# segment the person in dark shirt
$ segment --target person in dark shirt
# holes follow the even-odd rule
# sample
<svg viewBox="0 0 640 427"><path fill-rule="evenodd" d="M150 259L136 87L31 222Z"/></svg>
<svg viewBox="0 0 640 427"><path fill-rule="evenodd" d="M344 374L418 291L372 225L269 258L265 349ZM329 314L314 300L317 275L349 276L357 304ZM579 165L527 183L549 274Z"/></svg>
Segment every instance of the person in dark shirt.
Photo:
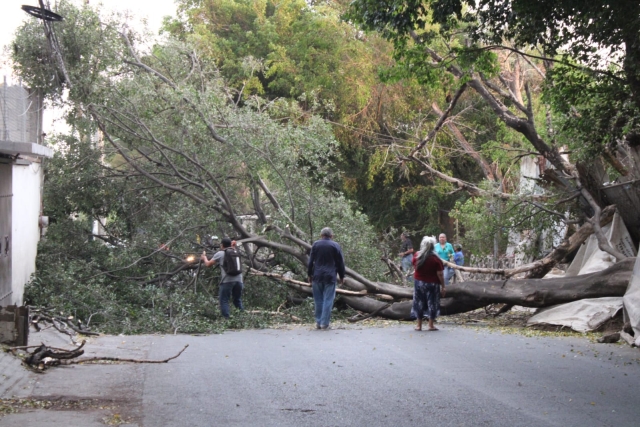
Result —
<svg viewBox="0 0 640 427"><path fill-rule="evenodd" d="M324 330L329 329L330 318L336 291L336 281L338 276L340 284L342 284L345 276L345 267L343 254L340 245L333 241L333 232L330 228L326 227L321 230L321 239L316 241L312 246L308 264L308 278L309 282L312 286L315 309L316 328Z"/></svg>
<svg viewBox="0 0 640 427"><path fill-rule="evenodd" d="M444 296L446 292L445 287L445 281L443 273L444 266L441 259L434 250L437 243L434 237L425 236L421 243L420 250L414 254L413 260L413 264L415 268L414 279L414 290L412 312L414 312L417 319L416 331L421 331L423 317L426 311L428 319L428 331L434 331L438 330L433 323L439 313L440 295Z"/></svg>
<svg viewBox="0 0 640 427"><path fill-rule="evenodd" d="M412 260L414 251L411 240L407 234L403 232L401 235L402 242L400 250L401 264L404 277L403 278L403 282L409 281L409 273L412 268Z"/></svg>

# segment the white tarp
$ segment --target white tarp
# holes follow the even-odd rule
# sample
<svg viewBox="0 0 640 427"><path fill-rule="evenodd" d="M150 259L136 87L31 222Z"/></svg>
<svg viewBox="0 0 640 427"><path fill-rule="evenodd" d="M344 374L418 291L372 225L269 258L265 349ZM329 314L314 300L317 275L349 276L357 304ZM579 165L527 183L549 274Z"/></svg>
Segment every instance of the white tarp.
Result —
<svg viewBox="0 0 640 427"><path fill-rule="evenodd" d="M606 321L616 315L623 306L623 297L618 297L586 299L556 306L544 310L529 319L528 325L541 324L548 324L566 326L580 332L595 330ZM580 248L574 259L563 277L577 276L597 272L605 269L616 263L615 258L609 254L600 250L595 235L591 235ZM620 216L615 212L612 222L602 229L610 244L622 253L630 257L635 257L637 253L630 236ZM630 293L630 288L627 292L629 295L628 304L625 300L624 306L630 306L626 313L634 313L638 330L636 336L640 333L640 267L636 261L637 287ZM551 271L544 279L551 279L562 276L559 271Z"/></svg>
<svg viewBox="0 0 640 427"><path fill-rule="evenodd" d="M581 247L566 272L565 276L568 277L582 275L600 271L605 269L616 263L615 258L609 254L600 250L595 235L591 235ZM629 257L636 257L636 251L631 238L621 217L616 212L611 223L602 228L603 232L611 245L620 252Z"/></svg>
<svg viewBox="0 0 640 427"><path fill-rule="evenodd" d="M604 298L585 299L551 307L533 316L528 320L527 325L531 325L548 324L568 327L579 332L586 332L595 330L618 313L623 307L623 297L606 297Z"/></svg>
<svg viewBox="0 0 640 427"><path fill-rule="evenodd" d="M623 298L626 318L627 318L633 328L635 340L635 345L640 347L640 256L638 256L635 263L631 280Z"/></svg>

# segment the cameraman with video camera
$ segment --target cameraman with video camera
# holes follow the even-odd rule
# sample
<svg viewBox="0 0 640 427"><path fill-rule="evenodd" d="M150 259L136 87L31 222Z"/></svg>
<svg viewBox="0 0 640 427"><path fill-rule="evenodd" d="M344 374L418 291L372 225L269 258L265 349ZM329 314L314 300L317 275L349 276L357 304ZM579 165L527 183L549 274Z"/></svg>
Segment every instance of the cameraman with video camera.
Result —
<svg viewBox="0 0 640 427"><path fill-rule="evenodd" d="M206 267L210 267L216 265L221 265L221 280L219 294L219 299L220 309L223 317L228 318L230 317L229 299L232 298L234 306L242 311L243 310L242 299L243 284L240 255L236 249L236 242L228 238L222 238L221 243L220 250L214 254L210 261L206 255L206 251L202 253L201 260Z"/></svg>

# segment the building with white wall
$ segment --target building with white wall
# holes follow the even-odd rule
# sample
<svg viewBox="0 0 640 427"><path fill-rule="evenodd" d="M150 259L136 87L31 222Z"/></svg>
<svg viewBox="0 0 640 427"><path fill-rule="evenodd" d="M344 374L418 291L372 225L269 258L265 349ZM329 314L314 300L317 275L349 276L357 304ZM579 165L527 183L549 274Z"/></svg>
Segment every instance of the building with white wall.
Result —
<svg viewBox="0 0 640 427"><path fill-rule="evenodd" d="M34 272L37 247L44 221L42 213L43 159L52 156L52 150L42 145L42 101L35 91L31 91L21 86L8 86L6 82L0 86L0 306L23 305L24 287Z"/></svg>

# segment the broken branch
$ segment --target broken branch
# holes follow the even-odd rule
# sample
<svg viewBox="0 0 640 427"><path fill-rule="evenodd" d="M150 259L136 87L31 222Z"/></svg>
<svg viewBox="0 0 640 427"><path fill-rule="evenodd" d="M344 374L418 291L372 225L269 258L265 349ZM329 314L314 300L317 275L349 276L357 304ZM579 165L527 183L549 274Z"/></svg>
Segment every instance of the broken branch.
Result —
<svg viewBox="0 0 640 427"><path fill-rule="evenodd" d="M97 357L75 360L68 360L62 361L59 363L65 365L76 364L80 364L89 362L108 361L124 362L135 363L166 363L180 356L186 349L189 345L188 344L174 356L161 360L148 360L134 359L111 357Z"/></svg>

